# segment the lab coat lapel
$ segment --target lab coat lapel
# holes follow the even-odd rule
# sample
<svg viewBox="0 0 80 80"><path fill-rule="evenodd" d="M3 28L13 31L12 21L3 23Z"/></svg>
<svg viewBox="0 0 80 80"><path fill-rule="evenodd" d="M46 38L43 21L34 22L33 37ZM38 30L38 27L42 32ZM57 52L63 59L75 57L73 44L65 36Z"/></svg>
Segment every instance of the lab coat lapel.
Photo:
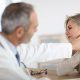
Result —
<svg viewBox="0 0 80 80"><path fill-rule="evenodd" d="M12 52L10 48L5 40L1 34L0 37L0 42L1 44L4 48L5 50L6 48L7 54L4 55L9 55L9 57L16 66L19 66L15 57L13 52Z"/></svg>

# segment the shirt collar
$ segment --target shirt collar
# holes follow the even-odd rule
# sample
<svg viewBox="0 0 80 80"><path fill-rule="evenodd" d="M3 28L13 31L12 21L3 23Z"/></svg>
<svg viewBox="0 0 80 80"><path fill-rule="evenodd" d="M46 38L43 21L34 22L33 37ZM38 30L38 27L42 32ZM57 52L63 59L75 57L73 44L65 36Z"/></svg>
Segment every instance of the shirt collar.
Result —
<svg viewBox="0 0 80 80"><path fill-rule="evenodd" d="M16 46L14 46L8 39L3 36L2 36L6 41L11 50L14 54L15 56L17 52L17 50Z"/></svg>

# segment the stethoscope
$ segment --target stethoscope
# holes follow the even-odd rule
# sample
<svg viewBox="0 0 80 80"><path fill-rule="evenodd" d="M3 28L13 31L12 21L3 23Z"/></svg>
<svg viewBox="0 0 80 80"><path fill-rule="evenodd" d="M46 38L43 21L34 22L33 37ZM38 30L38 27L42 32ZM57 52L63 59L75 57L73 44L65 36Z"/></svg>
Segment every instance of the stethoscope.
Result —
<svg viewBox="0 0 80 80"><path fill-rule="evenodd" d="M20 62L20 65L18 66L21 66L21 63L25 69L26 67L26 71L30 79L31 80L32 80L32 78L28 68L27 67L24 62ZM3 44L0 43L1 47L4 48L5 48Z"/></svg>
<svg viewBox="0 0 80 80"><path fill-rule="evenodd" d="M25 64L24 62L20 62L24 67L25 69L26 67L26 71L30 79L31 80L32 80L32 77L28 68Z"/></svg>
<svg viewBox="0 0 80 80"><path fill-rule="evenodd" d="M8 45L6 44L6 42L4 42L4 38L1 35L0 38L3 38L0 40L1 42L0 42L0 46L5 49L7 48L8 51L10 51L11 53L13 52L11 50L9 50L9 48L7 47ZM22 64L24 68L26 68L26 71L30 79L30 80L32 80L32 77L28 68L27 67L24 62L20 62L20 64ZM5 43L3 44L3 43ZM21 65L20 66L21 67ZM4 44L5 44L5 45ZM27 56L27 55L26 56Z"/></svg>

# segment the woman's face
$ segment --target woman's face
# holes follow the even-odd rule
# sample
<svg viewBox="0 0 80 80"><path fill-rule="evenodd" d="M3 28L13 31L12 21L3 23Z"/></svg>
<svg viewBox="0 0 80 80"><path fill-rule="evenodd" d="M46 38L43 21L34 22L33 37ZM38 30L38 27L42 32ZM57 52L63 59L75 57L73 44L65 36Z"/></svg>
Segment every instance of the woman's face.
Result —
<svg viewBox="0 0 80 80"><path fill-rule="evenodd" d="M74 40L79 37L80 37L80 26L75 23L75 22L71 20L67 23L66 30L66 35L69 41L70 42Z"/></svg>

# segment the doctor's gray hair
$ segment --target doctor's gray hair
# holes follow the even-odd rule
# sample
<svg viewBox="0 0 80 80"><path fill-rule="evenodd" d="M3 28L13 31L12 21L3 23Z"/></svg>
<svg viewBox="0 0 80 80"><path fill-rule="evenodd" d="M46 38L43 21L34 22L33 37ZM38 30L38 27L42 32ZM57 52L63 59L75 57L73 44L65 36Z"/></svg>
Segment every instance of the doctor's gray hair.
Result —
<svg viewBox="0 0 80 80"><path fill-rule="evenodd" d="M9 34L13 32L13 30L14 32L16 28L22 26L20 27L25 27L23 28L27 30L30 24L30 15L34 10L33 6L32 5L27 3L20 2L18 3L13 3L6 7L2 15L1 20L2 32L6 33L4 34Z"/></svg>
<svg viewBox="0 0 80 80"><path fill-rule="evenodd" d="M73 16L67 17L66 22L65 20L66 27L68 23L70 20L71 20L77 24L79 27L80 25L80 13L78 14L77 14Z"/></svg>

